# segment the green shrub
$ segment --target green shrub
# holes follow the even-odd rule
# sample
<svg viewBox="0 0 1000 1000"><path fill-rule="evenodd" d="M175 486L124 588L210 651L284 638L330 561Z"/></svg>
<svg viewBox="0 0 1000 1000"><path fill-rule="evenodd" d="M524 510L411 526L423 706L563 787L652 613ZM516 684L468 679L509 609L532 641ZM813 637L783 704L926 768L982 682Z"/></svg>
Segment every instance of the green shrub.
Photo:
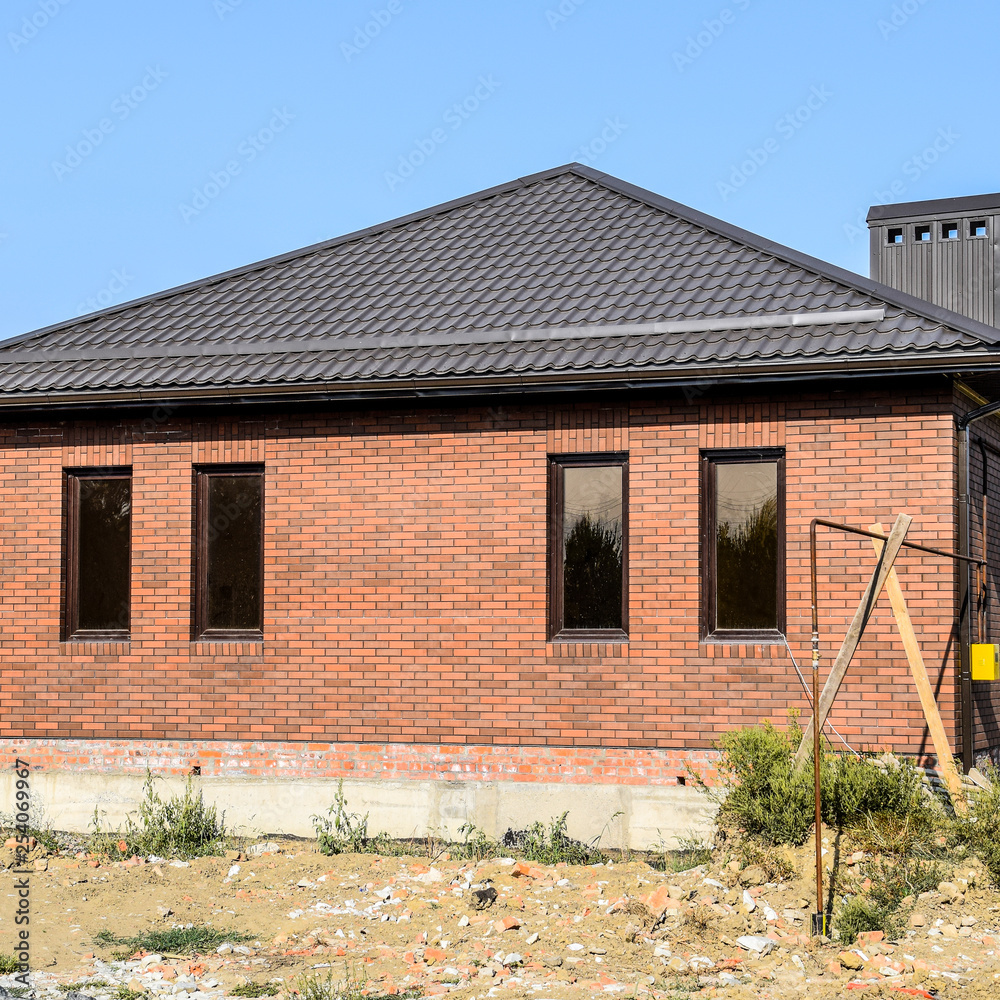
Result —
<svg viewBox="0 0 1000 1000"><path fill-rule="evenodd" d="M802 844L815 822L814 771L811 752L807 764L794 774L792 762L802 736L797 726L792 724L784 733L767 721L760 726L726 732L716 744L721 753L718 825L737 827L747 835L770 844ZM928 839L942 821L922 787L919 774L909 760L880 759L872 755L836 755L824 749L820 764L822 821L840 829L862 829L874 814L903 823L911 842ZM699 787L713 794L699 778Z"/></svg>
<svg viewBox="0 0 1000 1000"><path fill-rule="evenodd" d="M966 815L958 817L955 822L955 835L959 841L978 857L989 873L995 887L1000 888L1000 772L994 764L987 762L979 767L990 781L989 789L978 789L969 795L969 807Z"/></svg>
<svg viewBox="0 0 1000 1000"><path fill-rule="evenodd" d="M802 844L815 821L812 767L805 767L797 774L792 774L792 760L800 739L797 726L782 733L768 721L761 726L740 729L724 733L716 745L722 755L719 766L723 796L716 822L721 826L736 825L748 835L772 844Z"/></svg>
<svg viewBox="0 0 1000 1000"><path fill-rule="evenodd" d="M5 975L14 973L18 971L20 967L19 961L15 956L7 954L0 953L0 975Z"/></svg>
<svg viewBox="0 0 1000 1000"><path fill-rule="evenodd" d="M948 877L948 871L939 862L912 857L877 857L862 863L859 873L872 881L867 896L875 905L890 913L898 909L904 898L933 890Z"/></svg>
<svg viewBox="0 0 1000 1000"><path fill-rule="evenodd" d="M867 815L880 814L908 820L914 827L929 828L933 823L931 805L923 790L920 776L910 760L893 758L881 760L870 755L845 755L840 757L832 770L830 787L824 789L826 804L823 819L840 828L858 825Z"/></svg>
<svg viewBox="0 0 1000 1000"><path fill-rule="evenodd" d="M884 930L886 915L884 910L862 896L855 896L845 902L834 916L834 927L842 943L849 944L854 943L860 933L871 931Z"/></svg>

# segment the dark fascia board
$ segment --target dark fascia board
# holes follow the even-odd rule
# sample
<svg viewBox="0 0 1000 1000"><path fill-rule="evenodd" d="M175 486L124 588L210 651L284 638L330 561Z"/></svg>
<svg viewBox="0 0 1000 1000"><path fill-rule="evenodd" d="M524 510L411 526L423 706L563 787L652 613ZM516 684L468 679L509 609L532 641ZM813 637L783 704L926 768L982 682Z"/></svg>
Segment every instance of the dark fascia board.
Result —
<svg viewBox="0 0 1000 1000"><path fill-rule="evenodd" d="M474 395L502 396L547 393L587 393L614 389L645 392L654 389L696 389L709 386L734 388L764 384L779 386L808 382L818 385L875 377L898 379L902 378L980 374L998 364L995 354L959 352L950 357L938 355L924 359L879 358L856 361L850 369L836 360L813 360L796 364L739 366L717 365L668 374L663 368L641 373L627 370L504 375L451 378L411 378L349 382L204 386L183 390L167 388L120 392L42 393L20 396L0 395L0 414L26 411L69 412L126 408L201 405L268 405L284 400L301 402L330 400L377 402L403 398L455 401Z"/></svg>
<svg viewBox="0 0 1000 1000"><path fill-rule="evenodd" d="M993 214L1000 210L1000 193L948 198L872 206L867 216L868 223L904 220L919 217L983 212Z"/></svg>
<svg viewBox="0 0 1000 1000"><path fill-rule="evenodd" d="M112 315L198 288L205 288L228 279L381 233L541 181L569 173L574 173L643 204L668 213L723 237L745 244L793 265L814 271L832 281L875 297L909 312L964 332L986 344L1000 343L1000 330L892 288L750 232L655 193L579 163L574 162L529 175L373 226L139 298L83 316L64 321L0 342L0 360L3 350L98 318Z"/></svg>

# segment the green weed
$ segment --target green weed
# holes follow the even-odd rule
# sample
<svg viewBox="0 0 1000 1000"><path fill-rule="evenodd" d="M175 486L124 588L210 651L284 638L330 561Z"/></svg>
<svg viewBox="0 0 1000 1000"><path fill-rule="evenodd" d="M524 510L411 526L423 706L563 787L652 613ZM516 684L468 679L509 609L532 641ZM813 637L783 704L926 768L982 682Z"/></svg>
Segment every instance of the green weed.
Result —
<svg viewBox="0 0 1000 1000"><path fill-rule="evenodd" d="M0 953L0 975L5 975L17 972L20 968L19 960L15 956L7 954Z"/></svg>
<svg viewBox="0 0 1000 1000"><path fill-rule="evenodd" d="M101 931L93 938L97 944L106 947L117 947L124 950L127 957L138 951L187 955L204 953L215 949L224 942L237 943L253 939L253 935L238 931L227 931L202 925L192 927L149 930L135 936L126 938L119 937L106 930Z"/></svg>
<svg viewBox="0 0 1000 1000"><path fill-rule="evenodd" d="M331 969L323 977L315 973L301 974L296 981L296 988L299 994L299 1000L362 1000L363 995L362 990L363 984L355 978L352 970L347 966L344 981L336 980Z"/></svg>
<svg viewBox="0 0 1000 1000"><path fill-rule="evenodd" d="M795 866L786 854L775 846L750 840L743 840L737 847L737 857L743 869L753 866L761 868L768 882L779 882L791 880L797 874Z"/></svg>
<svg viewBox="0 0 1000 1000"><path fill-rule="evenodd" d="M274 983L249 982L242 983L227 991L229 996L256 998L273 995L279 993L279 986Z"/></svg>
<svg viewBox="0 0 1000 1000"><path fill-rule="evenodd" d="M462 844L451 846L450 851L453 857L479 861L500 855L500 847L498 842L491 838L473 823L467 821L459 830L463 837Z"/></svg>
<svg viewBox="0 0 1000 1000"><path fill-rule="evenodd" d="M104 829L102 815L96 805L91 821L92 832L87 841L88 849L96 854L119 857L123 854L156 855L167 857L189 858L224 852L232 839L226 829L224 813L219 815L215 806L206 805L201 789L196 794L190 777L181 796L173 795L165 802L155 789L153 774L147 769L138 815L130 814L126 819L125 832Z"/></svg>
<svg viewBox="0 0 1000 1000"><path fill-rule="evenodd" d="M388 855L400 854L405 846L393 840L384 832L370 837L368 833L368 815L349 812L341 778L332 804L325 815L313 815L312 819L320 852L327 855L334 855L342 853L366 853Z"/></svg>
<svg viewBox="0 0 1000 1000"><path fill-rule="evenodd" d="M566 832L568 811L549 821L548 829L538 820L531 827L521 830L508 829L501 839L500 845L527 860L551 865L561 862L584 865L604 862L607 858L596 846L596 840L590 844L569 837Z"/></svg>
<svg viewBox="0 0 1000 1000"><path fill-rule="evenodd" d="M131 989L125 985L119 985L114 995L117 1000L140 1000L147 995L142 991L136 991Z"/></svg>

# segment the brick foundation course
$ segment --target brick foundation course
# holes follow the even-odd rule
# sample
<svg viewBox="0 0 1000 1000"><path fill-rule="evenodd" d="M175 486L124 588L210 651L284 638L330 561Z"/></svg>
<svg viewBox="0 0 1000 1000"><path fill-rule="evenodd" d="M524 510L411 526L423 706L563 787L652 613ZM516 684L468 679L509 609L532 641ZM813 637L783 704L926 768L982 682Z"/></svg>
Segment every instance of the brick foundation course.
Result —
<svg viewBox="0 0 1000 1000"><path fill-rule="evenodd" d="M714 751L594 749L423 745L252 743L217 741L89 741L36 739L23 741L0 740L0 769L13 767L15 757L29 761L33 769L141 775L147 770L158 775L199 775L206 777L295 780L351 778L405 780L546 782L653 786L685 784L691 780L688 765L709 782L715 781L718 754Z"/></svg>

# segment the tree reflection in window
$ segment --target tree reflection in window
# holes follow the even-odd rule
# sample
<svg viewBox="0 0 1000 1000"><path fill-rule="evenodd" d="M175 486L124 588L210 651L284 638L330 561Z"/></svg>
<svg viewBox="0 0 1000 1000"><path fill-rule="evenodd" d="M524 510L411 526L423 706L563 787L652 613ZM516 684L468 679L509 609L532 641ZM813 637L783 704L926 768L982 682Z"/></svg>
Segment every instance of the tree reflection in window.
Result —
<svg viewBox="0 0 1000 1000"><path fill-rule="evenodd" d="M778 467L776 462L717 462L715 468L715 522L716 630L778 629L778 566L779 544L778 505Z"/></svg>
<svg viewBox="0 0 1000 1000"><path fill-rule="evenodd" d="M198 470L198 581L196 633L200 635L246 634L251 638L262 629L263 578L262 573L263 538L263 475L260 470L244 468L206 467Z"/></svg>
<svg viewBox="0 0 1000 1000"><path fill-rule="evenodd" d="M127 474L106 477L80 474L73 477L70 493L72 507L70 516L75 522L71 529L71 585L75 593L70 596L69 632L128 632L130 624L130 557L131 479Z"/></svg>
<svg viewBox="0 0 1000 1000"><path fill-rule="evenodd" d="M558 468L562 477L561 545L561 582L562 620L556 629L601 629L624 630L624 591L625 530L623 510L624 466L621 460L606 465L575 465L568 462Z"/></svg>

